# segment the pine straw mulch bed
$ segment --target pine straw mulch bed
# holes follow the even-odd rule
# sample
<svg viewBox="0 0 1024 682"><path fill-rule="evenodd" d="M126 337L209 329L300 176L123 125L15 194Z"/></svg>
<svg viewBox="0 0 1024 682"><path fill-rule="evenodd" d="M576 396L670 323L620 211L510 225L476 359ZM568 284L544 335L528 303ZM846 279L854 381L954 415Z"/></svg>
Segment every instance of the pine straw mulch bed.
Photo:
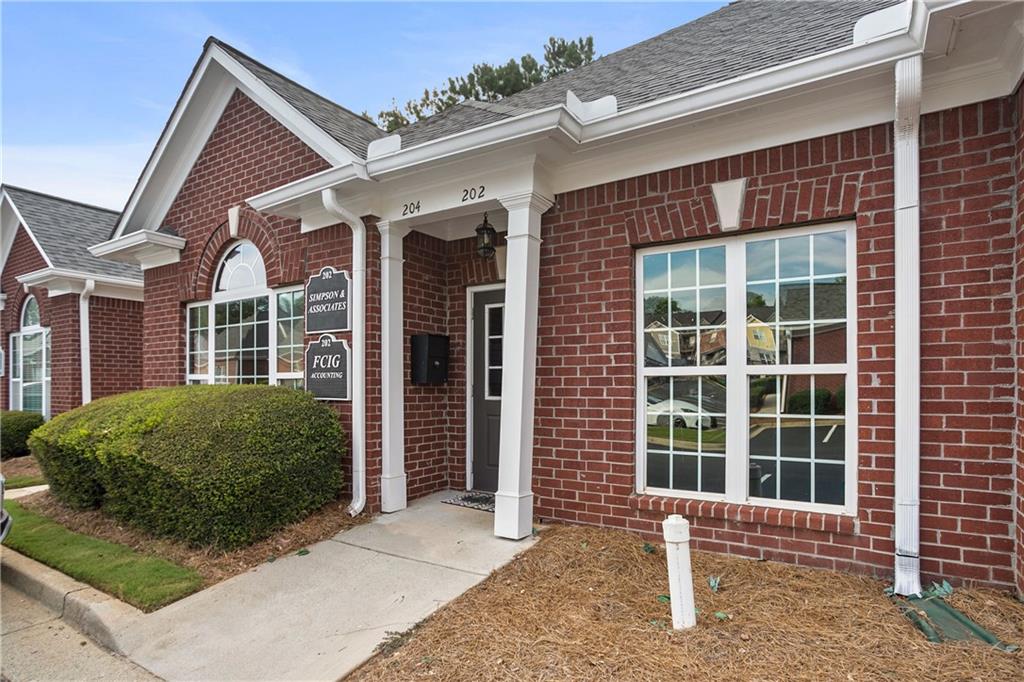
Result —
<svg viewBox="0 0 1024 682"><path fill-rule="evenodd" d="M139 552L160 557L182 566L196 570L203 579L204 588L244 572L275 558L292 553L333 536L368 520L367 513L353 519L346 511L349 502L346 498L332 501L306 518L281 529L268 538L245 547L229 551L224 551L203 547L195 547L169 539L156 538L140 530L122 523L96 510L80 511L67 508L48 492L44 491L18 500L24 507L48 517L73 531L127 546Z"/></svg>
<svg viewBox="0 0 1024 682"><path fill-rule="evenodd" d="M627 533L580 527L552 526L542 532L539 544L431 617L351 675L353 680L493 680L692 680L1024 680L1024 653L1007 654L980 644L930 644L901 614L883 593L886 583L868 578L700 552L693 553L695 595L699 611L697 628L682 633L671 630L670 608L657 597L667 592L667 572L663 546L648 554L641 539ZM1007 594L981 589L957 589L953 603L1005 641L1024 645L1024 605ZM721 576L719 593L711 592L707 577Z"/></svg>
<svg viewBox="0 0 1024 682"><path fill-rule="evenodd" d="M7 479L26 476L41 476L42 474L37 462L33 456L23 456L4 460L0 464L0 470Z"/></svg>

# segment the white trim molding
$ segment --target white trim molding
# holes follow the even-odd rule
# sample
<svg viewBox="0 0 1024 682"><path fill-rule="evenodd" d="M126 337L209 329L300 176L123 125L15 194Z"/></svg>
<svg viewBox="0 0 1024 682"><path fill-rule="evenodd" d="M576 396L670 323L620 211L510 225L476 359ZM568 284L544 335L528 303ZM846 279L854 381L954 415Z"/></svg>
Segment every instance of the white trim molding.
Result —
<svg viewBox="0 0 1024 682"><path fill-rule="evenodd" d="M541 230L541 215L555 203L551 199L533 191L499 198L500 203L508 210L507 265L503 353L502 365L504 377L501 402L498 488L495 497L494 534L500 537L519 540L532 534L533 509L532 476L535 390Z"/></svg>
<svg viewBox="0 0 1024 682"><path fill-rule="evenodd" d="M738 229L742 215L747 181L746 177L733 180L715 183L711 185L714 200L721 228L724 231L733 231Z"/></svg>
<svg viewBox="0 0 1024 682"><path fill-rule="evenodd" d="M88 251L97 257L122 262L137 264L144 270L179 262L180 254L186 243L185 238L151 230L138 230L90 247Z"/></svg>
<svg viewBox="0 0 1024 682"><path fill-rule="evenodd" d="M39 287L47 289L47 295L51 298L68 294L81 294L88 289L91 295L138 301L143 301L143 284L141 280L101 275L57 268L45 268L18 276L17 281L26 287Z"/></svg>
<svg viewBox="0 0 1024 682"><path fill-rule="evenodd" d="M920 513L920 239L919 148L922 83L922 58L916 56L899 61L895 67L894 174L895 212L894 270L895 370L895 569L894 592L906 596L920 593L919 517Z"/></svg>
<svg viewBox="0 0 1024 682"><path fill-rule="evenodd" d="M137 183L119 220L114 234L115 238L139 230L157 230L236 89L246 95L333 166L345 165L359 161L356 156L295 108L216 43L208 42L173 111Z"/></svg>
<svg viewBox="0 0 1024 682"><path fill-rule="evenodd" d="M18 209L13 200L5 189L0 197L0 272L4 268L19 227L23 228L44 261L51 268L53 264Z"/></svg>

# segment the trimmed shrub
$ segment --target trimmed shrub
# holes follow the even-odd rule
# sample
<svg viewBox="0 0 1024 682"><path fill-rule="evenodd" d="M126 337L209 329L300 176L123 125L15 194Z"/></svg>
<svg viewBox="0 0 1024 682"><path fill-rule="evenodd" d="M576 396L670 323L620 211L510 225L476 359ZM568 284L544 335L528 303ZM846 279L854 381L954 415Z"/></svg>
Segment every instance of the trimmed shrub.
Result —
<svg viewBox="0 0 1024 682"><path fill-rule="evenodd" d="M811 390L803 390L795 393L790 396L787 402L786 413L791 414L811 414ZM816 389L814 392L814 414L831 414L833 411L833 393L827 389Z"/></svg>
<svg viewBox="0 0 1024 682"><path fill-rule="evenodd" d="M56 417L33 434L29 442L57 498L75 508L101 508L104 512L154 533L201 545L229 548L252 543L282 526L304 517L341 493L342 479L341 464L345 440L336 414L307 393L283 387L224 385L220 386L184 386L145 390L104 398Z"/></svg>
<svg viewBox="0 0 1024 682"><path fill-rule="evenodd" d="M30 433L44 423L44 418L39 413L19 411L0 411L0 460L29 455L30 451L27 443Z"/></svg>

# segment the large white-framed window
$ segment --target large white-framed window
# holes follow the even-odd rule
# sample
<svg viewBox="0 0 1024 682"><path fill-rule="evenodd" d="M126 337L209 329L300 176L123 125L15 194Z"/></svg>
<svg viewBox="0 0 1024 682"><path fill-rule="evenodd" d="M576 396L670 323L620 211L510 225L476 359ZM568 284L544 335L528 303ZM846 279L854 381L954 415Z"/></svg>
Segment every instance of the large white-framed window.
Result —
<svg viewBox="0 0 1024 682"><path fill-rule="evenodd" d="M637 491L643 493L847 514L856 513L857 435L856 392L856 275L854 223L848 222L738 235L640 250L637 254Z"/></svg>
<svg viewBox="0 0 1024 682"><path fill-rule="evenodd" d="M222 383L253 383L286 385L301 388L303 383L304 339L304 287L300 285L268 289L264 261L256 246L246 239L235 243L224 256L216 272L213 294L211 300L188 305L186 312L186 381L191 384Z"/></svg>
<svg viewBox="0 0 1024 682"><path fill-rule="evenodd" d="M41 325L39 306L35 296L28 296L22 306L19 330L10 335L9 407L13 410L20 410L39 413L47 419L50 415L50 391L51 377L50 373L51 357L50 329Z"/></svg>

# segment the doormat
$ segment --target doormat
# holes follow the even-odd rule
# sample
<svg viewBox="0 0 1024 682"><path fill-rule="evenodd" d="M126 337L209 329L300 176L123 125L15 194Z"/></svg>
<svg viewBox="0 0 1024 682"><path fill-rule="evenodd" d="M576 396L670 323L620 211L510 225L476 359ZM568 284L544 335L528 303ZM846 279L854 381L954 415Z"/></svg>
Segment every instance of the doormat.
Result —
<svg viewBox="0 0 1024 682"><path fill-rule="evenodd" d="M494 513L494 494L483 492L468 492L459 494L449 499L443 500L442 503Z"/></svg>

